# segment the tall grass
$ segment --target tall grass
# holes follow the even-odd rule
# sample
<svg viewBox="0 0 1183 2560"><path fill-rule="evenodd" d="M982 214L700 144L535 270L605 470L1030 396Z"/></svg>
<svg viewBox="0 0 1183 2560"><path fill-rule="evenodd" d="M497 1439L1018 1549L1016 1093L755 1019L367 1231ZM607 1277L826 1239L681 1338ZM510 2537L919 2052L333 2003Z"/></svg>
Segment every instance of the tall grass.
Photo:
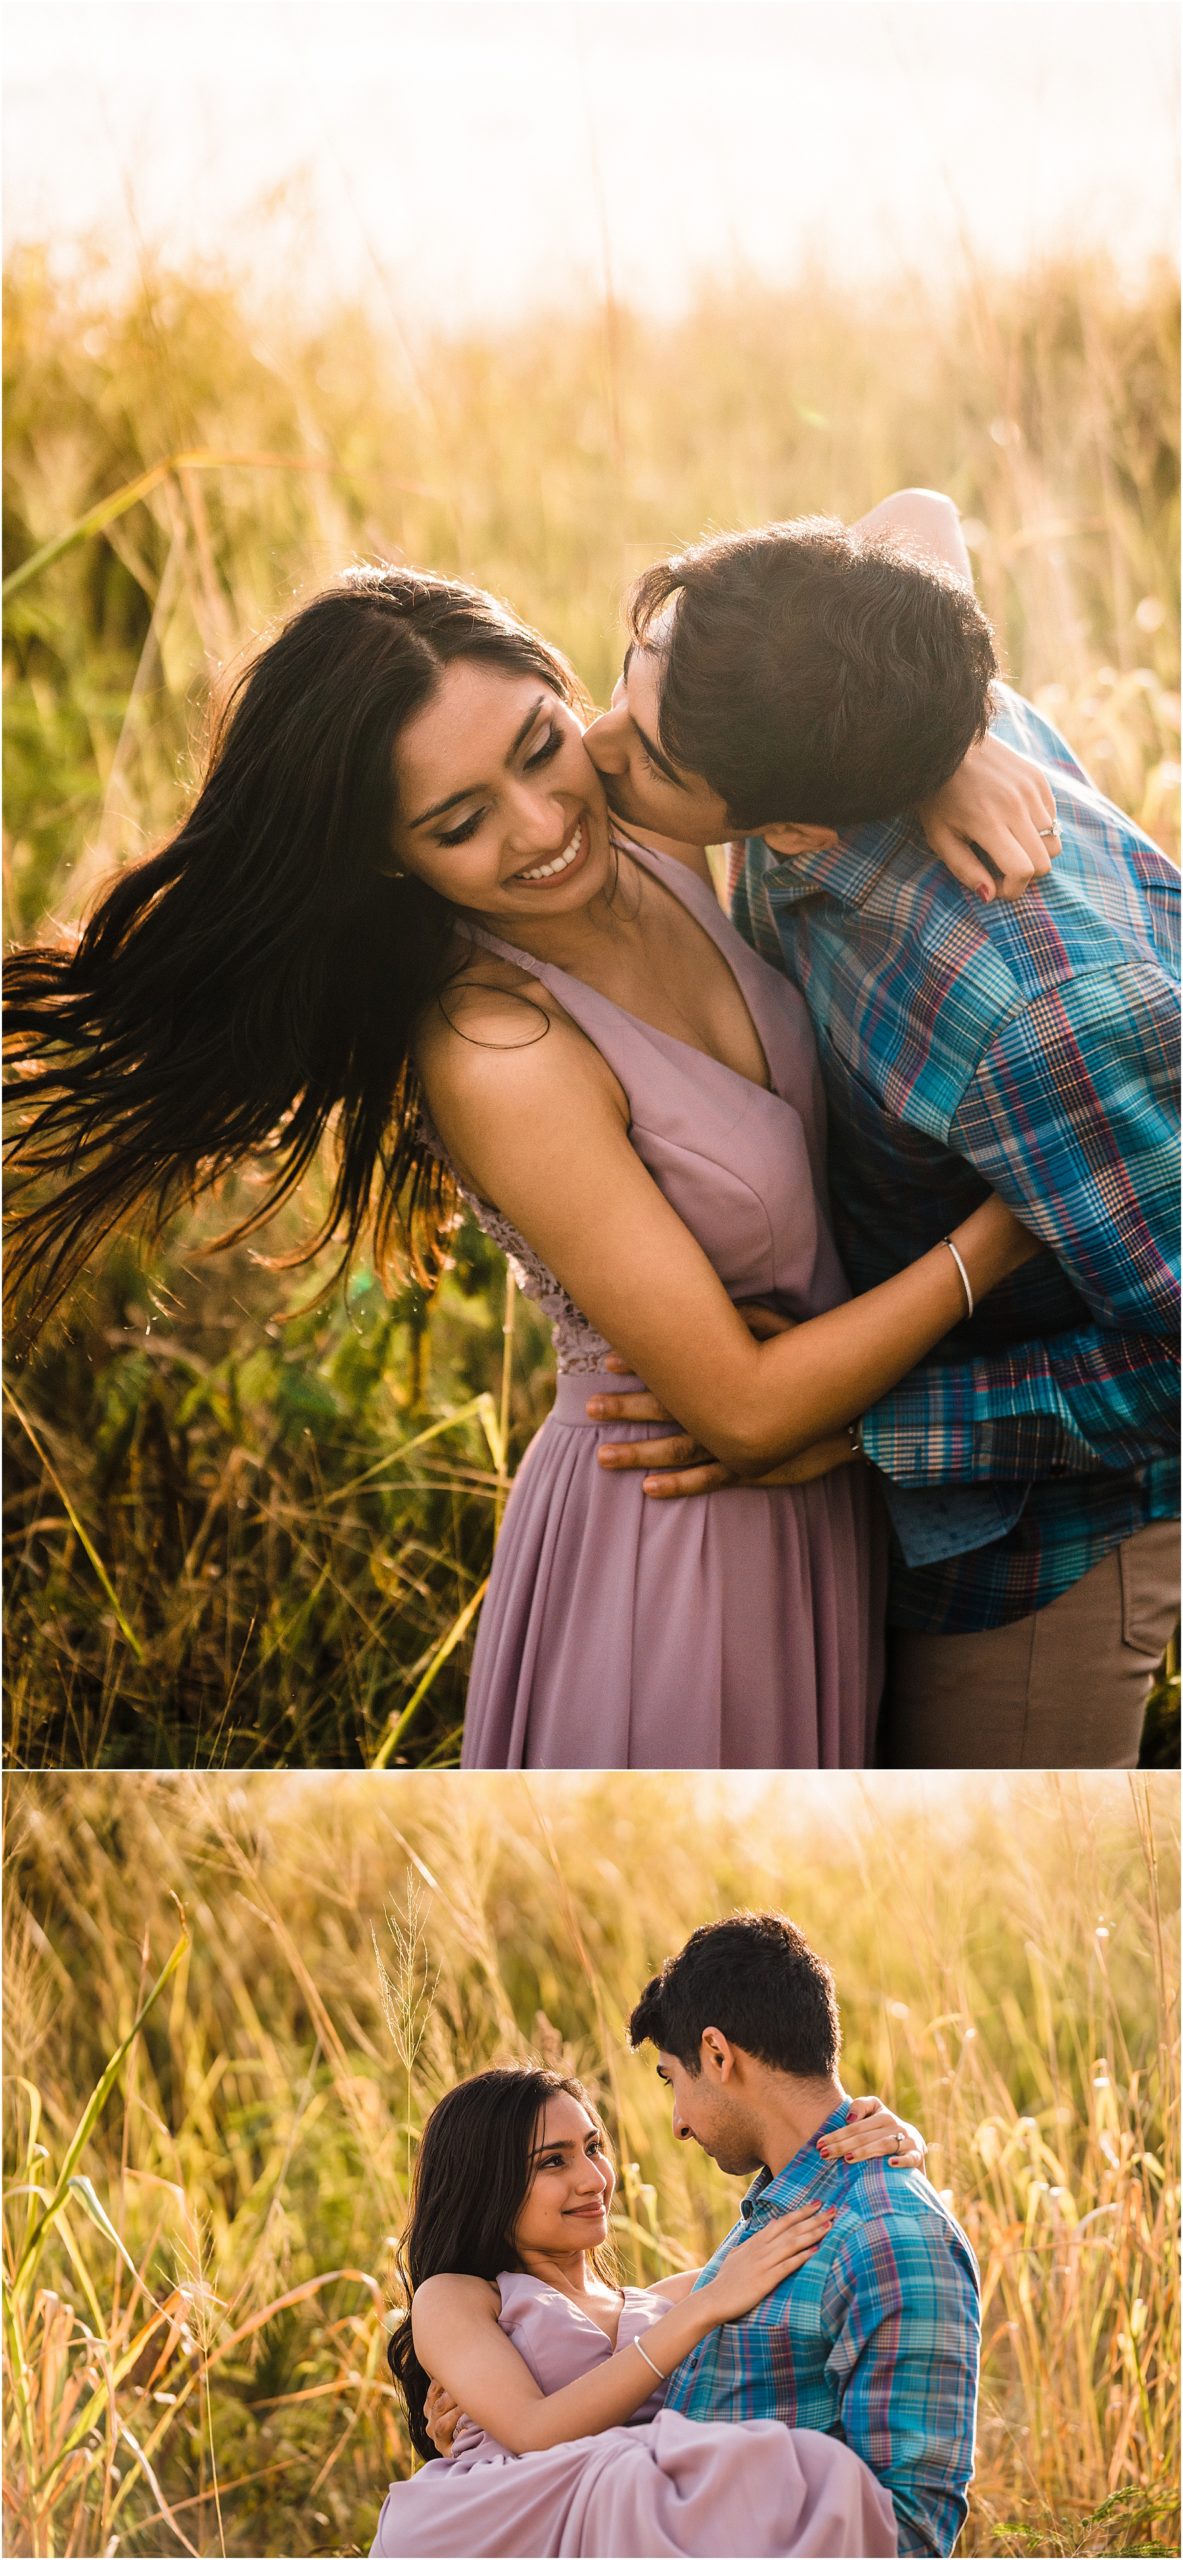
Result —
<svg viewBox="0 0 1183 2560"><path fill-rule="evenodd" d="M1170 1779L760 1779L504 1780L418 1774L396 1777L11 1777L8 1782L7 2533L11 2554L343 2553L366 2549L383 2487L410 2459L382 2353L393 2253L424 2113L456 2076L527 2051L583 2071L602 2095L621 2168L616 2240L631 2281L702 2261L734 2213L738 2190L694 2150L673 2144L651 2058L623 2050L628 2009L653 1968L696 1923L740 1905L789 1908L833 1964L844 2006L847 2086L879 2088L926 2129L934 2184L950 2193L983 2269L984 2371L968 2554L1178 2550L1178 2165L1177 1792Z"/></svg>
<svg viewBox="0 0 1183 2560"><path fill-rule="evenodd" d="M106 871L150 844L184 807L200 757L206 696L274 615L358 554L405 557L491 585L567 649L595 696L605 699L619 657L621 589L643 561L705 527L818 508L853 515L894 484L936 482L959 498L1009 671L1050 708L1111 792L1174 849L1178 767L1176 283L1165 271L1131 295L1097 265L1063 266L1017 281L971 275L952 299L915 287L861 301L818 280L793 292L709 293L677 324L588 309L550 314L494 339L475 332L410 344L388 299L309 324L221 276L146 272L135 292L116 292L99 263L63 288L40 258L23 254L8 276L6 550L11 585L6 655L9 931L24 936L82 911ZM507 1347L503 1273L470 1228L431 1310L411 1286L387 1298L363 1266L349 1291L308 1312L318 1278L278 1274L248 1254L203 1260L209 1210L177 1219L160 1251L104 1255L74 1297L67 1326L13 1374L9 1442L9 1756L19 1764L440 1761L454 1757L473 1629L507 1477L546 1401L547 1349L536 1319L519 1306ZM283 1222L277 1244L311 1223L311 1203Z"/></svg>

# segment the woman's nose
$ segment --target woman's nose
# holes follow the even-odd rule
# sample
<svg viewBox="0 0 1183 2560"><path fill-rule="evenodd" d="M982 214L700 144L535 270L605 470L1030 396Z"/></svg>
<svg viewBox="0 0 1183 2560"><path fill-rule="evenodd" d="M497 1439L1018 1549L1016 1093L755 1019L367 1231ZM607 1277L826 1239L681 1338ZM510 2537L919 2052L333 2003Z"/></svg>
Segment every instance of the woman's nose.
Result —
<svg viewBox="0 0 1183 2560"><path fill-rule="evenodd" d="M510 813L510 830L514 845L542 860L556 856L565 846L575 824L569 804L558 799L553 790L543 790L529 783L519 785Z"/></svg>

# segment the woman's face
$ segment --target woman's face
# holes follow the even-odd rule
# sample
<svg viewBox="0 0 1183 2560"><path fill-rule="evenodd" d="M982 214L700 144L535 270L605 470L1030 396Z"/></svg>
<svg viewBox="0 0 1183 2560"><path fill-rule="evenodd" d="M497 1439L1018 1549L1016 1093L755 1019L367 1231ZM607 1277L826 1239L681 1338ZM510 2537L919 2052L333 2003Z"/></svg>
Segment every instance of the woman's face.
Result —
<svg viewBox="0 0 1183 2560"><path fill-rule="evenodd" d="M431 701L402 729L397 748L395 859L451 902L493 920L511 941L515 924L572 913L607 886L612 867L607 808L600 779L584 749L580 724L569 706L533 672L522 673L461 659L446 667Z"/></svg>
<svg viewBox="0 0 1183 2560"><path fill-rule="evenodd" d="M579 2101L565 2091L549 2099L536 2121L531 2148L530 2185L512 2235L517 2254L568 2254L577 2250L590 2250L605 2241L616 2179L602 2131Z"/></svg>

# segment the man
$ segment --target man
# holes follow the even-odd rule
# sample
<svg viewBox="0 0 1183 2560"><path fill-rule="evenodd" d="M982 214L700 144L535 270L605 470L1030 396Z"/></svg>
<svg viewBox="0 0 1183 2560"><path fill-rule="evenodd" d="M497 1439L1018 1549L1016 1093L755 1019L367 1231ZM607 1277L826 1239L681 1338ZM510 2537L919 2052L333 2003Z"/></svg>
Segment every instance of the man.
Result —
<svg viewBox="0 0 1183 2560"><path fill-rule="evenodd" d="M840 2023L832 1976L791 1922L774 1914L746 1915L699 1929L649 1984L629 2019L630 2043L656 2045L658 2074L672 2089L674 2135L698 2143L727 2175L754 2177L735 2223L698 2280L705 2283L727 2254L773 2217L814 2198L840 2207L828 2237L795 2274L742 2319L713 2330L672 2374L664 2405L692 2419L766 2418L839 2436L869 2465L893 2498L901 2553L950 2553L965 2518L972 2463L980 2329L976 2264L966 2237L922 2174L881 2160L826 2160L850 2103L838 2077Z"/></svg>
<svg viewBox="0 0 1183 2560"><path fill-rule="evenodd" d="M1004 777L993 859L1005 892L1041 875L1020 901L1000 893L968 845L949 864L984 894L972 907L925 841L923 800L944 777L927 697L949 691L951 654L975 652L970 567L954 508L930 492L889 502L891 530L910 538L912 558L858 529L803 523L708 542L646 573L633 593L633 642L612 709L587 735L613 804L627 821L688 843L747 836L732 895L739 930L802 989L815 1027L830 1107L830 1173L837 1235L854 1288L864 1290L927 1248L991 1186L1050 1247L854 1428L858 1456L881 1471L896 1533L890 1608L891 1660L879 1758L910 1766L1122 1766L1136 1762L1148 1688L1178 1612L1177 873L1093 783L1046 719L1001 686L986 750L1016 749L1039 769L1040 805ZM659 1443L631 1443L604 1463L675 1471L678 1491L704 1491L727 1480L669 1431ZM596 1418L662 1419L648 1398L597 1399ZM964 598L964 640L948 612L951 581Z"/></svg>

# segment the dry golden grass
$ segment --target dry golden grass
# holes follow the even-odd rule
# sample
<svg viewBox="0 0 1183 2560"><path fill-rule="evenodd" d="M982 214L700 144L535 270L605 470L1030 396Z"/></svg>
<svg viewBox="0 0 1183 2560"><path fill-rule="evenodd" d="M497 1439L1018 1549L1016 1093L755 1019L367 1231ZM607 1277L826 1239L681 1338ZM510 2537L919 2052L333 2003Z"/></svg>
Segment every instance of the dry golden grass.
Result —
<svg viewBox="0 0 1183 2560"><path fill-rule="evenodd" d="M703 2259L733 2214L737 2190L697 2153L674 2144L650 2059L623 2050L623 2025L638 1988L694 1924L740 1905L787 1907L833 1963L844 2005L847 2086L882 2090L927 2130L933 2182L950 2192L982 2264L985 2344L978 2462L966 2553L1172 2552L1178 2550L1178 1805L1171 1778L889 1779L499 1778L403 1777L10 1777L6 1980L8 2095L6 2548L13 2554L342 2553L366 2550L383 2487L407 2453L383 2358L383 2309L418 2131L435 2097L463 2073L526 2051L567 2061L597 2082L621 2161L619 2256L634 2281Z"/></svg>
<svg viewBox="0 0 1183 2560"><path fill-rule="evenodd" d="M951 489L968 517L982 591L1014 678L1048 706L1113 794L1173 849L1178 770L1176 280L1164 270L1132 293L1092 263L1004 280L971 274L955 296L912 285L860 300L817 280L791 292L708 293L685 320L662 327L615 308L547 315L502 336L409 343L387 298L312 325L217 276L147 273L132 295L116 293L100 264L64 292L29 254L8 277L6 546L11 588L5 656L9 931L22 937L81 910L103 874L174 822L192 786L209 687L290 601L359 555L402 556L494 587L567 649L595 697L605 698L619 658L621 590L637 566L703 528L820 508L853 516L892 486L921 481ZM201 1260L213 1220L185 1217L144 1265L117 1248L75 1293L70 1328L14 1375L9 1425L9 1759L19 1764L356 1764L454 1759L474 1622L506 1476L546 1402L549 1355L537 1319L519 1308L506 1381L501 1269L471 1229L431 1314L411 1287L387 1302L362 1269L350 1296L292 1322L313 1288L250 1259ZM1172 1756L1174 1691L1149 1749Z"/></svg>

